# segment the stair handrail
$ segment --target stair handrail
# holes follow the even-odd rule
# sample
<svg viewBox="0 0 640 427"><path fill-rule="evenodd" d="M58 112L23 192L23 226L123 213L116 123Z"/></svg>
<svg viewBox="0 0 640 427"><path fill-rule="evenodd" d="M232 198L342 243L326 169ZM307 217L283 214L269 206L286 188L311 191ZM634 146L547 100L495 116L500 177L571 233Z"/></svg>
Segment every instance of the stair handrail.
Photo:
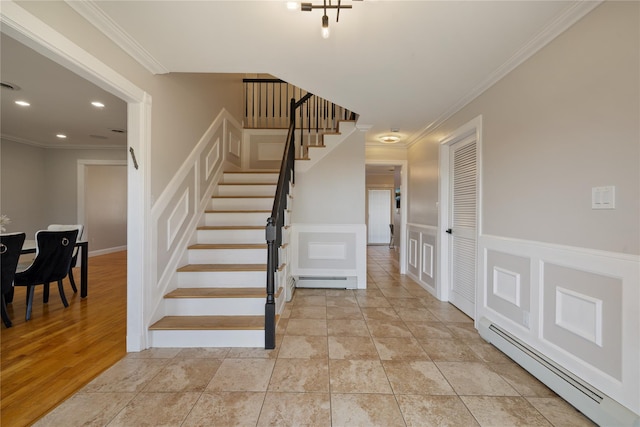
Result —
<svg viewBox="0 0 640 427"><path fill-rule="evenodd" d="M244 128L259 129L286 129L293 118L299 130L305 129L306 141L300 138L300 143L296 154L298 158L305 158L307 154L306 146L322 146L322 134L336 132L340 121L357 119L357 114L350 110L313 94L303 107L299 108L297 114L293 114L287 104L292 97L301 99L309 92L280 79L268 78L243 78L244 104Z"/></svg>
<svg viewBox="0 0 640 427"><path fill-rule="evenodd" d="M265 318L265 349L275 349L276 310L275 301L275 274L279 267L278 249L282 243L282 230L285 224L285 213L290 187L290 182L295 182L295 112L314 95L307 92L297 103L293 97L290 101L290 121L283 156L281 163L271 216L268 218L265 232L267 244L267 268Z"/></svg>

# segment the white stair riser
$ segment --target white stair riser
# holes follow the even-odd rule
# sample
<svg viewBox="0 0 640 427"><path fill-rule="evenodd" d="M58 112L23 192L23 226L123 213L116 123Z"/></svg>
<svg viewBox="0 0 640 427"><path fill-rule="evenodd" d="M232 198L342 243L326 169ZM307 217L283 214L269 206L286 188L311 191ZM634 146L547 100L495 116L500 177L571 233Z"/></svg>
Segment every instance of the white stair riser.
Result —
<svg viewBox="0 0 640 427"><path fill-rule="evenodd" d="M273 196L262 198L212 198L208 208L210 210L271 210L273 206Z"/></svg>
<svg viewBox="0 0 640 427"><path fill-rule="evenodd" d="M265 343L264 330L155 330L151 330L149 334L150 342L150 347L162 348L217 347L260 347L264 348Z"/></svg>
<svg viewBox="0 0 640 427"><path fill-rule="evenodd" d="M178 272L178 287L208 288L213 287L220 288L251 287L262 288L266 286L266 270L264 271L238 272Z"/></svg>
<svg viewBox="0 0 640 427"><path fill-rule="evenodd" d="M278 179L278 173L250 173L245 174L239 173L225 173L223 179L223 183L244 183L261 182L272 183L276 184Z"/></svg>
<svg viewBox="0 0 640 427"><path fill-rule="evenodd" d="M265 229L249 230L244 230L197 230L197 242L201 243L220 244L224 243L235 244L254 244L265 243L266 239L265 234Z"/></svg>
<svg viewBox="0 0 640 427"><path fill-rule="evenodd" d="M229 185L222 184L218 186L218 196L269 196L274 197L276 189L276 185Z"/></svg>
<svg viewBox="0 0 640 427"><path fill-rule="evenodd" d="M218 226L245 225L254 226L252 225L266 226L267 220L270 216L270 213L266 212L239 212L227 213L207 212L205 215L205 225L210 226Z"/></svg>
<svg viewBox="0 0 640 427"><path fill-rule="evenodd" d="M264 315L265 310L266 296L262 298L168 298L165 302L166 315L177 316L190 316L241 315Z"/></svg>
<svg viewBox="0 0 640 427"><path fill-rule="evenodd" d="M189 264L263 264L267 262L267 250L266 249L190 249L188 252L188 260Z"/></svg>

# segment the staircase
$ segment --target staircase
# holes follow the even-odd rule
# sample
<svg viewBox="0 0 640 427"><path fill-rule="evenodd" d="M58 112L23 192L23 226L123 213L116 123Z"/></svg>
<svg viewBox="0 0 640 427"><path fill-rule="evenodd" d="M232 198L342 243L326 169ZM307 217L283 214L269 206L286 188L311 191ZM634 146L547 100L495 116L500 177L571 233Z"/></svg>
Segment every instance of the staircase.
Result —
<svg viewBox="0 0 640 427"><path fill-rule="evenodd" d="M266 292L267 246L265 242L265 226L272 209L278 176L278 172L226 172L217 187L205 213L204 225L197 229L196 243L188 247L187 257L188 263L177 270L177 288L164 296L165 310L166 315L149 328L151 347L265 347L264 322ZM276 301L282 300L282 287L278 286Z"/></svg>

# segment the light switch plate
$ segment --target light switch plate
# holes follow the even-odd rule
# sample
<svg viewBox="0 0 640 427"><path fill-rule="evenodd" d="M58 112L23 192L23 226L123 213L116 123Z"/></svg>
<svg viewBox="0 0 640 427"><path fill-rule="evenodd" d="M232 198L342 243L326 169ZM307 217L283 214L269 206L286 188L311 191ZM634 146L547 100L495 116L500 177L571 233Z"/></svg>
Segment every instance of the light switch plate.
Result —
<svg viewBox="0 0 640 427"><path fill-rule="evenodd" d="M615 186L601 186L597 187L592 187L592 209L615 209Z"/></svg>

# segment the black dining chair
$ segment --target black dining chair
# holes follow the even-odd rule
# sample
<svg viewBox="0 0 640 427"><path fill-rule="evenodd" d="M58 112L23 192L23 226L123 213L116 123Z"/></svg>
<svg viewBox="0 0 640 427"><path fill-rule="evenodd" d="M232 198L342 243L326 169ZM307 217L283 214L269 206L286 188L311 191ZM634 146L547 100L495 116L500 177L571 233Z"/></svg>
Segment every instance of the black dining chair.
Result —
<svg viewBox="0 0 640 427"><path fill-rule="evenodd" d="M1 302L1 316L4 323L7 328L11 327L12 323L7 312L5 295L12 292L14 279L21 251L26 235L25 233L12 233L10 234L4 234L0 235L0 258L1 294L0 298Z"/></svg>
<svg viewBox="0 0 640 427"><path fill-rule="evenodd" d="M36 285L44 285L44 293L43 302L48 302L48 291L49 283L57 281L61 300L64 306L69 307L64 291L62 279L67 276L69 270L78 233L77 229L65 231L55 231L41 230L36 233L36 254L32 264L26 270L16 273L13 286L27 286L27 297L26 320L30 320L35 289Z"/></svg>
<svg viewBox="0 0 640 427"><path fill-rule="evenodd" d="M77 240L81 239L83 234L84 226L81 224L65 225L67 224L50 224L47 228L47 230L52 231L65 231L77 229L78 233ZM77 289L73 275L73 268L77 265L78 251L78 247L74 248L70 269L69 270L68 275L71 286L74 293L77 293ZM48 297L48 289L46 289L46 293Z"/></svg>

